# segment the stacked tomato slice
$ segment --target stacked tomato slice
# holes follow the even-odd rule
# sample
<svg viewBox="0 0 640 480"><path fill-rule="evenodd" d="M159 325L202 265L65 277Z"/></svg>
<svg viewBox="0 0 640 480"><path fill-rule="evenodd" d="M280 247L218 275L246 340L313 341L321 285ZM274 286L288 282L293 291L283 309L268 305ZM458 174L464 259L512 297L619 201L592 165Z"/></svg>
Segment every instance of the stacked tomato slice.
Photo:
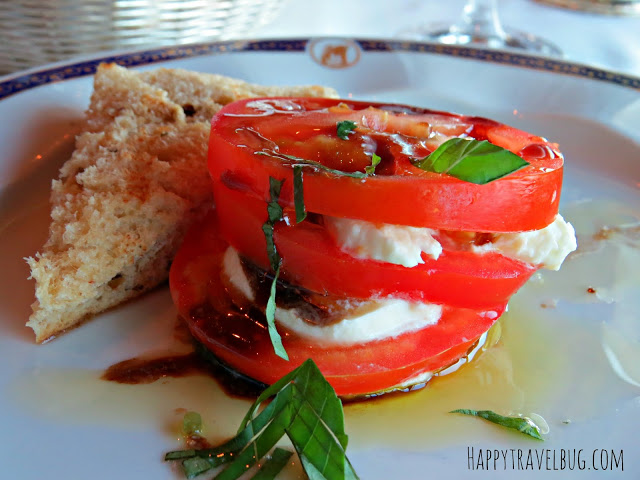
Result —
<svg viewBox="0 0 640 480"><path fill-rule="evenodd" d="M170 280L173 299L194 336L228 366L268 385L311 357L340 396L355 396L388 390L417 378L425 372L437 372L461 359L503 312L511 295L523 285L537 267L494 253L477 254L468 244L496 232L517 232L542 228L551 223L557 214L562 178L562 156L544 139L487 119L431 111L407 106L357 102L348 100L271 98L242 100L224 107L213 119L208 158L217 208L189 234L173 263ZM274 239L281 262L279 286L302 292L308 301L334 303L344 300L366 301L373 298L394 298L442 305L442 316L436 324L388 338L357 344L321 344L279 327L289 362L274 354L263 315L266 298L250 304L238 297L222 269L222 257L231 245L249 265L268 276L272 273L263 226L268 219L267 204L271 200L270 179L283 181L278 203L284 208L283 220L275 224ZM357 219L373 223L427 227L441 232L442 254L436 259L423 254L422 263L410 268L382 261L359 258L340 248L323 223L324 216ZM415 166L414 159L428 155L446 138L462 136L485 140L507 149L525 159L529 166L481 186L447 175L425 171ZM307 219L296 224L293 166L301 164ZM346 120L356 126L344 135L335 127ZM372 158L380 160L373 169Z"/></svg>

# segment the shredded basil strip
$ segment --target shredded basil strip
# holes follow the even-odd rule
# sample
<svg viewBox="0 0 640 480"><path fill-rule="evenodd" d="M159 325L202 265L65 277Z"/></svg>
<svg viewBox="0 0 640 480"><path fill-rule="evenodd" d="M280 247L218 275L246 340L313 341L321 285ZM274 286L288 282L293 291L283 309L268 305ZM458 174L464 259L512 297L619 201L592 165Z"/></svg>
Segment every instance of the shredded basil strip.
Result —
<svg viewBox="0 0 640 480"><path fill-rule="evenodd" d="M355 122L348 120L344 120L346 121L341 121L337 123L337 135L340 139L344 140L348 140L348 135L353 132L354 132L357 126Z"/></svg>
<svg viewBox="0 0 640 480"><path fill-rule="evenodd" d="M293 166L308 167L312 168L317 171L322 171L336 175L362 179L366 178L368 175L363 172L347 172L330 168L318 162L301 158L291 155L270 151L261 150L263 151L256 151L255 154L260 155L264 155L291 161Z"/></svg>
<svg viewBox="0 0 640 480"><path fill-rule="evenodd" d="M265 237L267 252L271 267L275 273L271 286L270 293L265 312L268 328L269 335L276 354L285 360L289 360L288 355L282 344L282 340L275 326L275 307L276 285L280 269L281 259L277 251L274 239L274 225L283 219L283 212L282 207L278 203L282 186L284 180L277 180L270 176L270 198L267 204L268 220L263 224L262 229Z"/></svg>
<svg viewBox="0 0 640 480"><path fill-rule="evenodd" d="M293 452L277 447L273 452L268 460L263 464L258 472L250 478L252 480L274 480L280 472L287 464L290 458L293 454Z"/></svg>
<svg viewBox="0 0 640 480"><path fill-rule="evenodd" d="M303 182L303 178L302 167L299 165L295 165L293 168L293 188L294 202L296 217L296 223L299 223L305 220L307 214L304 202Z"/></svg>
<svg viewBox="0 0 640 480"><path fill-rule="evenodd" d="M506 428L513 429L539 440L544 440L541 435L539 426L534 423L529 417L511 417L498 414L490 410L457 409L450 412L479 417Z"/></svg>
<svg viewBox="0 0 640 480"><path fill-rule="evenodd" d="M371 175L375 174L375 170L381 161L381 157L374 153L372 155L372 162L370 166L365 167L365 172L367 175Z"/></svg>
<svg viewBox="0 0 640 480"><path fill-rule="evenodd" d="M210 469L233 461L237 456L237 454L243 450L255 436L255 432L265 427L266 424L271 421L275 406L269 405L253 420L253 423L240 430L237 435L228 441L216 447L198 450L193 449L168 452L165 456L165 461L176 460L182 460L182 466L186 477L191 478Z"/></svg>
<svg viewBox="0 0 640 480"><path fill-rule="evenodd" d="M267 222L263 224L262 229L265 237L267 248L267 253L271 266L273 270L278 270L280 263L280 258L275 246L274 237L273 239L274 232L274 228L273 224Z"/></svg>
<svg viewBox="0 0 640 480"><path fill-rule="evenodd" d="M265 310L265 314L267 321L269 335L276 354L283 359L288 361L289 359L288 355L282 343L282 339L275 326L276 294L276 290L277 282L280 271L280 267L279 265L275 272L274 277L270 289L270 293Z"/></svg>
<svg viewBox="0 0 640 480"><path fill-rule="evenodd" d="M274 224L282 219L283 215L283 211L279 203L279 199L282 186L284 180L279 181L270 176L270 200L268 203L268 222Z"/></svg>
<svg viewBox="0 0 640 480"><path fill-rule="evenodd" d="M344 430L344 416L341 401L312 360L308 359L300 366L266 389L251 407L242 422L236 436L224 444L210 449L170 452L165 456L165 460L182 460L185 473L188 478L225 463L230 464L214 478L220 480L234 480L238 478L267 454L284 435L288 436L300 459L307 476L313 480L358 480L357 476L346 455L348 438ZM270 402L258 413L263 403L272 398ZM273 478L256 476L257 479Z"/></svg>
<svg viewBox="0 0 640 480"><path fill-rule="evenodd" d="M474 139L458 138L452 138L443 143L433 152L424 158L413 161L414 165L426 171L446 174L467 182L482 185L501 178L529 165L525 160L508 150L484 140L480 141Z"/></svg>

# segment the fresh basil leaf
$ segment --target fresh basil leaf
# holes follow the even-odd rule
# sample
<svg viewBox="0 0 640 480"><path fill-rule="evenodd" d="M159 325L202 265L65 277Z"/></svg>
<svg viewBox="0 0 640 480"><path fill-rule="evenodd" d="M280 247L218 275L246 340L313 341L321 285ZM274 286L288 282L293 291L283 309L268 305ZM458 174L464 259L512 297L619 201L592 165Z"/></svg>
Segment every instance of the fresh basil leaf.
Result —
<svg viewBox="0 0 640 480"><path fill-rule="evenodd" d="M211 469L221 465L224 463L215 456L213 459L197 457L193 457L185 460L182 465L186 478L191 479Z"/></svg>
<svg viewBox="0 0 640 480"><path fill-rule="evenodd" d="M337 134L340 139L344 140L348 140L348 135L354 131L357 126L355 122L347 120L343 121L337 122Z"/></svg>
<svg viewBox="0 0 640 480"><path fill-rule="evenodd" d="M276 477L287 464L290 458L293 454L293 452L277 447L273 452L268 460L262 465L260 469L255 475L251 477L251 480L275 480Z"/></svg>
<svg viewBox="0 0 640 480"><path fill-rule="evenodd" d="M184 451L185 457L177 454L181 452L170 452L164 459L183 459L183 468L187 464L193 465L189 470L185 469L186 475L199 473L231 461L225 469L214 478L218 480L234 480L238 478L267 454L283 436L287 435L299 456L307 476L312 480L357 480L358 476L346 456L347 437L344 431L344 415L341 402L314 362L309 358L300 366L266 389L249 409L241 424L237 435L223 445L210 449ZM261 480L273 478L268 462L254 478ZM287 456L276 449L272 457ZM257 413L263 403L272 399L263 410ZM288 459L288 455L285 460L278 460L284 465ZM219 463L218 457L226 459Z"/></svg>
<svg viewBox="0 0 640 480"><path fill-rule="evenodd" d="M348 438L344 430L344 417L341 403L330 384L325 379L313 361L309 359L299 367L265 390L249 410L242 423L241 428L249 424L262 403L275 395L274 399L267 408L271 406L289 387L293 389L294 396L291 402L296 413L286 431L301 460L302 464L310 478L330 479L339 478L357 479L357 477L345 454ZM316 472L323 476L311 475Z"/></svg>
<svg viewBox="0 0 640 480"><path fill-rule="evenodd" d="M180 460L188 458L192 458L197 456L197 451L193 449L183 450L171 451L166 453L164 459L166 461Z"/></svg>
<svg viewBox="0 0 640 480"><path fill-rule="evenodd" d="M450 412L479 417L506 428L513 429L539 440L543 440L540 432L540 428L528 417L511 417L498 414L490 410L457 409Z"/></svg>
<svg viewBox="0 0 640 480"><path fill-rule="evenodd" d="M270 398L276 396L280 392L290 383L295 380L300 371L300 367L298 367L268 387L259 395L245 415L238 430L238 435L247 428L258 421L262 415L264 415L272 405L277 404L275 400L270 403L257 417L256 414L262 404L263 403ZM264 425L262 427L258 427L257 430L263 427Z"/></svg>
<svg viewBox="0 0 640 480"><path fill-rule="evenodd" d="M249 442L253 435L253 431L248 428L229 441L216 447L198 450L192 449L168 452L165 456L165 461L175 461L182 460L182 466L185 476L190 479L213 468L229 463L235 459L235 455L243 449Z"/></svg>
<svg viewBox="0 0 640 480"><path fill-rule="evenodd" d="M365 167L365 172L367 175L371 175L375 174L375 170L381 161L381 157L374 153L372 155L372 162L370 166Z"/></svg>
<svg viewBox="0 0 640 480"><path fill-rule="evenodd" d="M425 158L413 162L414 165L426 171L447 174L461 180L480 185L499 179L529 165L524 159L506 149L490 143L486 140L480 141L474 139L452 138L443 143L433 152Z"/></svg>
<svg viewBox="0 0 640 480"><path fill-rule="evenodd" d="M284 406L270 421L256 436L246 447L243 451L238 454L233 462L224 470L215 477L216 480L236 480L268 453L275 445L286 433L286 427L292 420L294 413L291 402L293 393L289 393L284 402Z"/></svg>
<svg viewBox="0 0 640 480"><path fill-rule="evenodd" d="M307 214L304 202L303 182L303 178L302 167L299 165L295 165L293 168L293 188L294 202L296 217L296 223L300 223L306 218Z"/></svg>
<svg viewBox="0 0 640 480"><path fill-rule="evenodd" d="M304 396L314 409L323 412L322 418L339 442L343 449L347 448L348 438L344 430L344 418L341 403L332 387L324 378L311 359L309 359L299 367L283 377L263 391L246 414L241 424L239 431L241 431L249 425L262 403L280 392L289 384L293 383L303 389ZM309 363L314 365L301 368Z"/></svg>
<svg viewBox="0 0 640 480"><path fill-rule="evenodd" d="M265 313L270 339L275 352L278 356L286 360L289 360L288 355L282 344L282 340L276 328L275 321L275 313L276 305L275 301L277 280L280 272L280 266L277 266L270 290L270 295L267 302Z"/></svg>
<svg viewBox="0 0 640 480"><path fill-rule="evenodd" d="M216 447L198 450L194 449L170 452L165 455L165 460L183 460L182 467L186 477L191 478L210 469L229 463L237 458L237 456L249 443L257 435L255 434L261 430L279 414L282 409L286 406L286 397L282 397L278 402L275 401L270 404L258 415L246 424L242 426L237 435L228 441Z"/></svg>
<svg viewBox="0 0 640 480"><path fill-rule="evenodd" d="M362 179L367 177L367 174L363 172L347 172L330 168L318 162L291 155L270 151L263 150L261 151L256 151L255 154L260 155L272 156L272 157L290 161L293 166L310 167L317 171L322 171L336 175Z"/></svg>

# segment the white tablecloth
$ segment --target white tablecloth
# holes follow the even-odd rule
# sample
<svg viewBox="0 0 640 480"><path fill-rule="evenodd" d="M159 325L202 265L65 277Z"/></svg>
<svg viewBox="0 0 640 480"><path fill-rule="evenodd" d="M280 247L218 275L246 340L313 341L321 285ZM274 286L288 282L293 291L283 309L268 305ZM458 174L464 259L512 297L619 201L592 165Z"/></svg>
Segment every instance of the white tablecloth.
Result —
<svg viewBox="0 0 640 480"><path fill-rule="evenodd" d="M396 38L399 31L426 23L452 23L458 19L464 5L464 0L288 0L276 19L268 25L252 32L252 36L269 37L336 36L379 38ZM594 66L640 77L640 17L603 15L573 11L537 3L531 0L502 0L498 2L503 26L516 30L534 33L551 41L563 50L565 60Z"/></svg>

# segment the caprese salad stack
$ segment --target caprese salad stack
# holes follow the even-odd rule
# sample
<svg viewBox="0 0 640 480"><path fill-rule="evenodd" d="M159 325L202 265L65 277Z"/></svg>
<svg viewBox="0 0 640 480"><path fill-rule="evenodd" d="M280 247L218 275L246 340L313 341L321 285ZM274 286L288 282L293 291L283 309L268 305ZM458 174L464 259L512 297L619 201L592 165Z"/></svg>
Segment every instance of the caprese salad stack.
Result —
<svg viewBox="0 0 640 480"><path fill-rule="evenodd" d="M173 299L195 338L225 365L257 381L270 385L310 357L341 397L370 395L423 383L466 358L482 343L484 334L504 312L509 299L539 267L557 269L576 244L573 228L557 214L562 182L563 158L555 144L495 121L405 106L329 99L262 98L239 101L224 107L212 120L209 160L216 206L207 219L190 232L172 266L170 281Z"/></svg>

